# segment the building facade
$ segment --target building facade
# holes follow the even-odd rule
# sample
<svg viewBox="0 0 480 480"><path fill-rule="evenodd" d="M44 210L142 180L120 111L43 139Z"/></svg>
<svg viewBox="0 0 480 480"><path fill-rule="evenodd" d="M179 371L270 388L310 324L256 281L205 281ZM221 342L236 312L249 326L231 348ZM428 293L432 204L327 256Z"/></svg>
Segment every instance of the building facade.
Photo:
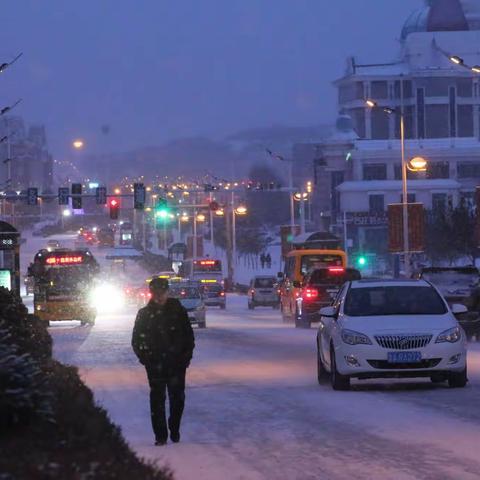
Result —
<svg viewBox="0 0 480 480"><path fill-rule="evenodd" d="M404 117L407 159L422 155L428 162L427 172L409 174L408 188L410 201L422 202L427 210L445 209L449 205L455 206L461 201L473 206L475 187L480 184L480 69L466 68L480 66L480 1L431 0L408 18L401 32L401 46L399 54L394 61L378 64L359 63L356 59L350 58L344 76L335 82L338 92L338 104L343 120L343 129L337 124L337 132L329 139L320 142L314 147L322 160L317 166L317 188L322 191L315 199L315 209L323 214L323 225L344 236L351 250L386 254L387 236L386 212L389 204L402 202L400 120ZM378 108L367 108L366 99L376 101ZM460 65L451 62L452 55L461 58ZM389 114L381 107L388 107L394 111ZM345 128L349 121L352 128Z"/></svg>
<svg viewBox="0 0 480 480"><path fill-rule="evenodd" d="M48 151L45 126L31 126L27 128L22 117L0 117L0 136L1 140L0 147L0 183L3 190L23 190L29 187L38 187L40 192L52 190L53 185L53 160L51 155Z"/></svg>

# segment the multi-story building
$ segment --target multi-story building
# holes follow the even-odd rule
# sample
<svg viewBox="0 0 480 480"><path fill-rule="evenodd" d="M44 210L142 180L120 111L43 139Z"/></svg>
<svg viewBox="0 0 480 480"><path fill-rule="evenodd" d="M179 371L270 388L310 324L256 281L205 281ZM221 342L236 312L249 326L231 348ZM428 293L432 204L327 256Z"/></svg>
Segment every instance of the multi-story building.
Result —
<svg viewBox="0 0 480 480"><path fill-rule="evenodd" d="M21 190L31 187L37 187L41 191L51 190L53 181L53 160L47 149L45 126L31 126L27 129L22 117L0 117L0 137L2 141L0 145L0 183L3 190Z"/></svg>
<svg viewBox="0 0 480 480"><path fill-rule="evenodd" d="M313 147L321 159L320 173L317 171L318 187L322 192L317 198L316 207L334 228L342 230L343 219L348 218L348 237L354 239L354 249L372 252L385 250L387 234L386 210L389 203L398 203L402 200L400 122L401 113L405 119L406 157L422 156L428 160L427 173L409 174L409 200L423 202L426 209L443 209L449 203L455 204L462 199L472 204L476 185L480 183L480 68L466 68L480 66L480 2L473 0L431 0L408 18L401 33L401 48L397 59L381 64L361 63L351 57L344 76L337 81L339 111L344 115L344 125L350 117L354 135L343 128L343 135L324 140ZM368 108L364 102L368 99L375 100L379 108ZM460 64L451 61L451 55L461 58ZM395 111L389 114L381 107L389 107Z"/></svg>

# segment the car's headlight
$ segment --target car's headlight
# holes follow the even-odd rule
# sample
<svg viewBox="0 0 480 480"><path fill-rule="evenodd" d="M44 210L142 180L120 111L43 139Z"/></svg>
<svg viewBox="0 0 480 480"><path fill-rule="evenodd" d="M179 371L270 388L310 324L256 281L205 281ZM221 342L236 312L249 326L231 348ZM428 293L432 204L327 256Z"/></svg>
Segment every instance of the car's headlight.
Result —
<svg viewBox="0 0 480 480"><path fill-rule="evenodd" d="M457 326L447 330L443 332L437 337L436 342L437 343L454 343L458 342L461 338L461 331L460 327Z"/></svg>
<svg viewBox="0 0 480 480"><path fill-rule="evenodd" d="M353 331L354 330L343 329L341 332L341 336L344 343L351 345L359 345L357 344L366 345L371 345L372 343L368 336L359 332Z"/></svg>
<svg viewBox="0 0 480 480"><path fill-rule="evenodd" d="M112 285L108 284L103 284L94 288L90 293L89 304L101 313L107 313L120 310L125 304L125 299L123 290Z"/></svg>

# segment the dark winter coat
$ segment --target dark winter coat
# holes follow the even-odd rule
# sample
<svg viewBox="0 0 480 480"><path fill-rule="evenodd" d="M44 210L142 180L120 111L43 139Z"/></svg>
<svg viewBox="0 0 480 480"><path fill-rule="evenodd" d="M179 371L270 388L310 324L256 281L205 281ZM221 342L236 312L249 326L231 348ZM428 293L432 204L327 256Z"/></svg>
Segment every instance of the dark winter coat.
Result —
<svg viewBox="0 0 480 480"><path fill-rule="evenodd" d="M186 310L177 299L169 298L163 307L151 300L146 306L138 311L132 337L132 347L140 362L146 366L157 365L171 371L188 367L192 357L195 345L193 331Z"/></svg>

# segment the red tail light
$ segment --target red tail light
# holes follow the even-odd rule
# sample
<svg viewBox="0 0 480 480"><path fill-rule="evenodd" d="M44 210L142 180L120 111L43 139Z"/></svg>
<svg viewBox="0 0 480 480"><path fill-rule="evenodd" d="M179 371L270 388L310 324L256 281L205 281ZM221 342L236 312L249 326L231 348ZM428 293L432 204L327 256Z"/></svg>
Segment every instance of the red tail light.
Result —
<svg viewBox="0 0 480 480"><path fill-rule="evenodd" d="M225 296L225 292L220 292L220 296Z"/></svg>
<svg viewBox="0 0 480 480"><path fill-rule="evenodd" d="M317 289L309 288L305 288L302 293L302 296L303 300L308 301L317 299L319 295L319 293Z"/></svg>
<svg viewBox="0 0 480 480"><path fill-rule="evenodd" d="M336 274L341 274L345 273L345 269L342 267L331 267L327 270L329 270L329 273Z"/></svg>
<svg viewBox="0 0 480 480"><path fill-rule="evenodd" d="M151 298L152 296L153 295L149 292L147 295L148 298Z"/></svg>

